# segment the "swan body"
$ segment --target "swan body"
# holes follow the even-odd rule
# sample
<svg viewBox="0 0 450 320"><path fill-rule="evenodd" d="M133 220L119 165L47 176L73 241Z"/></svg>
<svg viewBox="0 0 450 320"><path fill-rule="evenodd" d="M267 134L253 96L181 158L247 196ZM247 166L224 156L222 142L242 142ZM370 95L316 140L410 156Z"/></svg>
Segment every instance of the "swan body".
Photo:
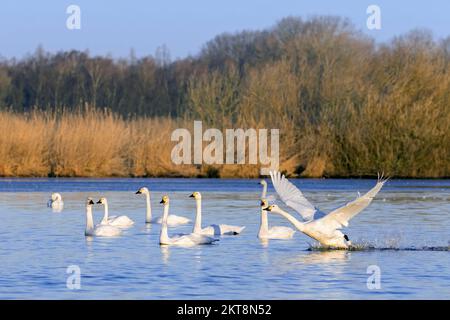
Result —
<svg viewBox="0 0 450 320"><path fill-rule="evenodd" d="M51 198L48 202L47 205L49 207L53 209L55 210L53 211L61 211L63 208L64 204L61 194L57 193L52 193Z"/></svg>
<svg viewBox="0 0 450 320"><path fill-rule="evenodd" d="M237 235L241 233L245 227L246 226L235 226L223 224L213 224L211 225L206 227L197 232L197 234L208 235L212 236L213 235Z"/></svg>
<svg viewBox="0 0 450 320"><path fill-rule="evenodd" d="M222 224L213 224L204 228L202 228L201 196L200 192L195 192L189 196L192 197L196 200L196 217L193 232L194 234L209 235L236 235L241 233L245 228L245 226L237 226Z"/></svg>
<svg viewBox="0 0 450 320"><path fill-rule="evenodd" d="M161 224L163 219L161 218L163 217L152 217L152 214L150 198L150 192L147 187L142 187L135 193L138 194L144 194L146 197L146 203L147 205L146 210L146 214L145 223L152 224ZM167 225L171 227L177 226L189 223L191 220L187 218L181 216L173 215L169 215L167 219Z"/></svg>
<svg viewBox="0 0 450 320"><path fill-rule="evenodd" d="M304 221L302 222L276 205L264 207L263 210L279 214L284 217L296 227L300 231L319 242L326 247L341 249L348 249L351 245L348 236L342 233L340 229L348 226L350 220L368 206L376 195L381 189L387 180L380 176L375 186L365 194L327 214L324 213L315 207L307 200L299 189L278 172L270 172L274 187L283 202L288 206L294 209L303 217Z"/></svg>
<svg viewBox="0 0 450 320"><path fill-rule="evenodd" d="M294 235L296 231L290 227L280 226L274 226L269 228L268 223L268 216L267 212L264 208L268 207L268 203L266 199L263 198L261 201L261 221L260 228L258 234L258 238L263 239L291 239Z"/></svg>
<svg viewBox="0 0 450 320"><path fill-rule="evenodd" d="M111 237L117 236L121 235L122 231L118 228L110 225L98 225L94 227L92 208L94 204L93 200L88 197L86 205L86 223L85 236Z"/></svg>
<svg viewBox="0 0 450 320"><path fill-rule="evenodd" d="M167 219L169 215L169 196L163 196L161 202L164 206L160 236L160 244L163 245L188 246L211 244L219 240L217 239L199 234L192 233L185 235L178 235L170 237L169 238L168 231Z"/></svg>
<svg viewBox="0 0 450 320"><path fill-rule="evenodd" d="M111 216L110 218L108 211L108 203L106 198L100 198L97 204L102 204L104 207L104 216L100 224L103 225L108 225L118 227L129 227L133 225L134 221L128 217L124 215L118 216Z"/></svg>

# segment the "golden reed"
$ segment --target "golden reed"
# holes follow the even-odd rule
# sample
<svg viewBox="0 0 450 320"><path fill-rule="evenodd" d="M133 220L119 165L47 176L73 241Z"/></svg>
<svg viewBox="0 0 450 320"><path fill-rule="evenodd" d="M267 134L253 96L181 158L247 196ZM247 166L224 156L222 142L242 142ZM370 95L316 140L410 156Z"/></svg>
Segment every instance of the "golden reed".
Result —
<svg viewBox="0 0 450 320"><path fill-rule="evenodd" d="M0 111L0 177L45 177L49 176L72 177L136 177L141 176L168 177L258 177L260 167L252 165L222 165L218 166L196 165L175 165L171 160L171 150L176 143L170 141L171 133L178 128L193 128L192 119L144 118L124 119L110 112L88 109L82 112L43 113L38 111L22 114L5 111ZM378 105L373 108L359 109L351 105L334 110L330 109L312 124L305 121L302 129L280 123L280 169L290 174L312 177L329 176L371 176L384 169L385 174L402 177L450 177L450 163L448 159L450 144L450 113L429 105L427 114L421 111L424 106L411 107L408 112L387 106ZM263 128L265 123L270 123L269 127L274 127L270 117L257 121L247 121L247 127Z"/></svg>

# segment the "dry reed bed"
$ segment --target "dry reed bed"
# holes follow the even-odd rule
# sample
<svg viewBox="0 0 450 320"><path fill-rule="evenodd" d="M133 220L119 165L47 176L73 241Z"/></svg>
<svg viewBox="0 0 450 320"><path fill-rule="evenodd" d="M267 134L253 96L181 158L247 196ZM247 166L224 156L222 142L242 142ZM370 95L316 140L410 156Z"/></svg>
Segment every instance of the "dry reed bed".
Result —
<svg viewBox="0 0 450 320"><path fill-rule="evenodd" d="M9 177L45 177L49 176L72 177L148 176L217 176L219 171L208 166L176 165L171 162L171 152L175 142L170 141L172 131L180 127L191 128L193 122L173 120L169 118L139 119L125 120L109 112L91 110L84 113L52 115L41 112L34 112L30 114L18 114L0 111L0 176ZM258 176L258 168L237 165L221 169L222 176Z"/></svg>
<svg viewBox="0 0 450 320"><path fill-rule="evenodd" d="M174 142L169 141L172 131L177 128L192 128L192 121L166 118L144 118L125 120L109 112L93 110L75 114L63 113L58 115L39 112L27 114L18 114L0 111L0 176L10 177L47 176L82 177L131 176L185 176L257 177L260 172L258 166L242 165L202 166L173 164L170 157ZM331 108L322 113L320 120L313 124L305 120L301 131L281 116L275 124L272 118L241 121L240 127L266 128L281 127L280 152L281 169L291 174L314 177L327 176L358 176L373 175L383 170L389 175L404 177L450 177L450 113L433 103L431 96L424 103L405 108L399 103L370 102L365 109L350 105L339 108Z"/></svg>

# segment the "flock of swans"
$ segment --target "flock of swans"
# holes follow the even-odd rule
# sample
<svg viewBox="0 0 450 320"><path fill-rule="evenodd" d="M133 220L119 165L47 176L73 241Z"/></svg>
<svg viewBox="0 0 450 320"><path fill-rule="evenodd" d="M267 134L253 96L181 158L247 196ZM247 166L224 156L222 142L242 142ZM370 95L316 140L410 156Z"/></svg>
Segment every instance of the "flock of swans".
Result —
<svg viewBox="0 0 450 320"><path fill-rule="evenodd" d="M341 232L342 228L348 226L350 220L369 205L388 179L379 176L376 185L364 195L360 195L354 200L326 214L308 201L300 190L278 171L269 173L275 190L278 196L285 205L293 209L298 213L298 218L273 203L275 198L273 196L267 197L267 182L262 179L260 183L263 187L261 197L259 238L264 240L273 239L291 239L297 231L289 227L281 226L273 226L269 228L268 213L278 214L285 218L299 231L320 243L323 247L339 249L348 249L351 245L348 236ZM190 219L183 217L169 214L170 198L166 195L162 196L163 213L162 217L152 217L150 197L150 191L144 186L135 193L146 195L146 215L145 222L149 224L161 224L159 243L163 245L188 246L211 244L219 240L213 236L226 235L238 235L244 230L245 226L236 226L224 224L214 224L202 228L202 195L196 191L189 196L196 201L196 211L194 225L192 232L188 234L181 234L169 235L168 228L190 223ZM99 224L94 225L93 212L94 201L89 197L86 202L86 227L85 236L112 237L122 235L122 229L130 227L134 224L133 220L126 216L109 216L107 198L100 198L96 203L104 206L104 215ZM49 201L48 206L58 210L62 210L64 203L59 193L54 193Z"/></svg>

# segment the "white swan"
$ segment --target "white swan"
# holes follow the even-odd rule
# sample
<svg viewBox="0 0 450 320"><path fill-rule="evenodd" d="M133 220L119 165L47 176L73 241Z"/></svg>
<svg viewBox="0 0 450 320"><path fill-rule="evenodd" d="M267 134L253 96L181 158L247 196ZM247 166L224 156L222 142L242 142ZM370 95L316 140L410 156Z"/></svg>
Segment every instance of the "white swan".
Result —
<svg viewBox="0 0 450 320"><path fill-rule="evenodd" d="M266 199L261 199L261 222L259 231L258 238L263 239L291 239L294 235L296 231L290 227L280 226L274 226L269 229L268 222L268 218L267 211L263 209L268 208L268 203Z"/></svg>
<svg viewBox="0 0 450 320"><path fill-rule="evenodd" d="M124 215L118 216L109 216L108 203L106 198L103 197L98 200L97 204L102 204L104 207L104 216L100 224L103 225L109 225L119 227L128 227L133 225L134 221L128 217Z"/></svg>
<svg viewBox="0 0 450 320"><path fill-rule="evenodd" d="M52 198L48 200L47 206L53 208L51 209L55 209L52 211L56 211L58 212L62 210L64 205L61 194L57 193L52 193L51 197Z"/></svg>
<svg viewBox="0 0 450 320"><path fill-rule="evenodd" d="M192 233L191 234L174 236L169 238L168 231L168 227L167 222L169 215L169 196L163 196L161 202L164 206L164 209L162 219L162 223L160 235L160 244L163 245L189 246L211 244L219 240L204 235Z"/></svg>
<svg viewBox="0 0 450 320"><path fill-rule="evenodd" d="M86 223L85 236L90 236L109 237L118 236L122 233L120 229L116 227L109 225L97 225L95 228L94 226L92 208L94 204L93 200L88 197L86 205Z"/></svg>
<svg viewBox="0 0 450 320"><path fill-rule="evenodd" d="M242 232L245 226L236 226L221 224L220 225L214 224L204 228L202 228L201 198L201 194L199 192L195 192L189 196L192 197L196 200L196 215L195 222L193 230L193 233L197 234L208 235L236 235Z"/></svg>
<svg viewBox="0 0 450 320"><path fill-rule="evenodd" d="M351 244L347 235L345 235L339 230L343 227L347 227L350 220L369 205L378 192L379 192L387 180L380 176L378 178L377 184L365 194L350 202L334 210L328 214L323 213L315 207L307 200L299 189L278 172L270 172L274 187L281 199L285 204L298 212L307 222L301 222L291 215L276 205L267 206L264 210L276 213L281 215L287 219L300 231L312 238L318 241L325 246L334 248L347 249Z"/></svg>
<svg viewBox="0 0 450 320"><path fill-rule="evenodd" d="M296 231L291 228L283 226L274 226L269 229L268 222L268 218L267 211L262 209L268 206L268 202L266 198L267 194L267 188L268 186L266 181L263 179L259 182L263 187L261 198L261 219L260 228L258 234L258 238L266 240L267 239L291 239Z"/></svg>
<svg viewBox="0 0 450 320"><path fill-rule="evenodd" d="M150 224L161 224L162 222L162 217L158 217L152 218L152 214L150 198L150 192L147 187L142 187L135 193L138 194L144 194L146 197L146 205L147 203L146 214L145 223ZM173 215L169 215L168 218L167 222L168 226L172 227L189 223L191 220L187 218L181 216Z"/></svg>

